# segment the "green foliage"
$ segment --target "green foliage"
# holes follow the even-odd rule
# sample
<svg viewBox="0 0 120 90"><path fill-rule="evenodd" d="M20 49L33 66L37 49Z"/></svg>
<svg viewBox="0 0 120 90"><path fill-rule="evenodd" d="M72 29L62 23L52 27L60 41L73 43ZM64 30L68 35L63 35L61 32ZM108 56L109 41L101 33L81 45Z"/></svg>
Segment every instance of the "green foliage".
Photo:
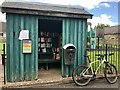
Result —
<svg viewBox="0 0 120 90"><path fill-rule="evenodd" d="M6 44L4 43L0 43L0 54L4 53L3 52L2 49L3 51L3 44Z"/></svg>
<svg viewBox="0 0 120 90"><path fill-rule="evenodd" d="M104 38L104 29L105 27L109 27L111 25L106 24L106 25L101 23L100 25L98 22L97 26L94 27L94 29L95 29L97 33L97 37Z"/></svg>
<svg viewBox="0 0 120 90"><path fill-rule="evenodd" d="M96 29L104 29L104 27L109 27L111 25L105 24L107 25L100 23L98 23L97 26L93 27Z"/></svg>

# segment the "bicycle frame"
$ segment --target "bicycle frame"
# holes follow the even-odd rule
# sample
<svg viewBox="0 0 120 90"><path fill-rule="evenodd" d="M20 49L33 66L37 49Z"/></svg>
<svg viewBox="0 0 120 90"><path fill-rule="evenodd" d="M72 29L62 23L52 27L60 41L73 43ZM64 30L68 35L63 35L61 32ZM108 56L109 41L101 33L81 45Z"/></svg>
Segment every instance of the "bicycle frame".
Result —
<svg viewBox="0 0 120 90"><path fill-rule="evenodd" d="M96 74L94 75L96 75L101 65L103 65L103 64L106 60L104 56L103 60L97 60L90 63L89 63L88 67L89 66L86 70L85 72L83 71L84 72L83 75L86 76L91 76L89 75L85 75L84 73L86 73L90 68L92 72L92 75ZM101 62L95 71L95 73L92 66L92 64L93 64L97 62Z"/></svg>
<svg viewBox="0 0 120 90"><path fill-rule="evenodd" d="M81 64L74 68L72 74L72 78L74 82L78 85L82 86L87 85L90 81L95 79L96 78L96 74L97 74L99 69L101 69L101 65L102 66L104 70L103 73L106 80L111 84L115 83L117 80L117 70L115 66L107 61L106 58L107 55L110 56L115 54L97 54L94 56L98 56L98 60L97 58L96 60L91 62L89 58L89 55L84 55L86 62L86 64L82 64L81 66ZM97 67L95 68L92 66L95 64L98 63Z"/></svg>

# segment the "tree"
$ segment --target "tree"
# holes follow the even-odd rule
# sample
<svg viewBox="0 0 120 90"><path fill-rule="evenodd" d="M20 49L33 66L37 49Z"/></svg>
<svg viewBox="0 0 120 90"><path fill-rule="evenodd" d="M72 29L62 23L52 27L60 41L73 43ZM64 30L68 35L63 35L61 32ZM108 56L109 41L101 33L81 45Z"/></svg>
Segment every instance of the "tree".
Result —
<svg viewBox="0 0 120 90"><path fill-rule="evenodd" d="M107 25L100 23L98 23L97 26L93 27L96 29L104 29L104 27L109 27L111 25L105 24Z"/></svg>

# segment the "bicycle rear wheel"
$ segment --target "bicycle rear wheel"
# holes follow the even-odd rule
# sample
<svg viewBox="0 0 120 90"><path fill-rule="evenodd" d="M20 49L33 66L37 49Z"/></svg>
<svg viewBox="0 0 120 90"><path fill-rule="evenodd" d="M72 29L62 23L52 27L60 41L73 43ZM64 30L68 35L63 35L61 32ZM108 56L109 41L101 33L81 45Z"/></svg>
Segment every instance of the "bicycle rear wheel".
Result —
<svg viewBox="0 0 120 90"><path fill-rule="evenodd" d="M117 80L117 71L116 67L112 64L108 65L106 65L104 72L105 77L107 81L111 84L115 83Z"/></svg>
<svg viewBox="0 0 120 90"><path fill-rule="evenodd" d="M73 69L72 76L72 78L76 85L82 86L87 85L90 81L92 76L93 76L90 68L89 70L88 67L84 66L77 66L77 67Z"/></svg>

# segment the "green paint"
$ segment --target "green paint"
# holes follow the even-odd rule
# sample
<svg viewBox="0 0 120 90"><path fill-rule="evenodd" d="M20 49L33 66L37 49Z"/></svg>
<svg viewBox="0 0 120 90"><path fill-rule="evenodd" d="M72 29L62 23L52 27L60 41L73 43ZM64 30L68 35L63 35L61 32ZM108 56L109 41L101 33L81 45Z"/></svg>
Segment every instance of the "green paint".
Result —
<svg viewBox="0 0 120 90"><path fill-rule="evenodd" d="M14 67L13 63L14 65L14 60L13 55L14 57L13 50L13 27L12 28L11 26L13 26L13 21L12 19L10 22L10 28L8 29L12 31L8 33L10 34L10 39L9 39L11 44L10 45L10 68L9 66L10 70L10 78L11 80L9 81L13 81L15 76L14 75ZM10 18L13 19L13 16L11 14Z"/></svg>
<svg viewBox="0 0 120 90"><path fill-rule="evenodd" d="M34 79L38 79L38 17L36 16L32 17L34 18L34 23L35 21L34 26L34 33L33 33L35 37L34 38L34 39L36 43L34 43L35 47L34 48L35 51L34 64L35 67L33 68L35 69L34 72L34 77L35 75Z"/></svg>
<svg viewBox="0 0 120 90"><path fill-rule="evenodd" d="M38 16L31 15L9 14L7 13L7 51L7 71L6 69L7 77L7 81L19 81L30 80L34 80L38 78ZM62 66L61 70L62 72L62 76L70 76L73 68L74 67L82 62L84 62L84 60L82 57L82 56L84 53L85 48L86 34L85 35L86 31L86 22L88 21L81 19L63 18L51 17L39 17L41 18L54 19L58 20L62 20L62 48L65 44L70 43L71 43L75 45L77 49L75 58L74 65L71 65L70 67L64 64L64 53L62 49L62 60L61 62ZM29 34L31 41L32 39L32 53L30 54L23 54L22 51L22 41L18 40L19 34L21 30L29 30L30 36ZM13 38L13 32L15 32L15 36Z"/></svg>
<svg viewBox="0 0 120 90"><path fill-rule="evenodd" d="M70 30L71 28L70 32L71 36L70 39L70 43L73 43L75 45L74 41L75 35L75 24L74 20L71 21ZM69 74L70 77L72 75L73 67L74 69L74 64L72 65L70 65ZM76 59L76 58L75 57L75 59ZM75 60L74 61L75 63Z"/></svg>
<svg viewBox="0 0 120 90"><path fill-rule="evenodd" d="M77 36L77 19L75 19L74 26L74 36L73 36L74 38L73 43L74 41L74 45L76 46L76 50L77 48L77 42L75 41L78 41ZM74 62L74 67L78 66L77 65L77 59L78 55L77 54L77 50L76 51L76 56Z"/></svg>
<svg viewBox="0 0 120 90"><path fill-rule="evenodd" d="M62 47L65 45L65 39L66 41L65 36L65 20L63 20L62 27ZM61 60L62 69L61 67L62 72L62 76L65 76L64 67L64 54L63 47L62 50L62 62Z"/></svg>
<svg viewBox="0 0 120 90"><path fill-rule="evenodd" d="M32 44L32 48L31 61L31 66L30 64L31 68L30 66L31 72L30 74L31 80L34 80L34 76L33 78L34 72L34 63L33 65L34 61L34 56L35 50L34 49L35 45L34 44ZM31 26L30 24L31 31L30 35L32 42L32 43L36 41L34 39L35 33L33 36L32 33L34 33L34 22L33 24L34 20L33 22L34 18L32 17L30 18L31 22Z"/></svg>
<svg viewBox="0 0 120 90"><path fill-rule="evenodd" d="M38 57L37 53L38 55L38 50L36 49L38 46L37 42L38 43L37 39L38 39L37 35L36 35L38 31L38 20L37 16L29 15L30 16L26 15L10 14L7 13L7 31L6 29L7 33L7 60L6 60L7 65L6 69L7 68L6 72L7 74L7 79L8 83L10 80L11 82L16 81L31 80L31 78L35 80L35 79L39 78L37 77L38 75ZM33 54L23 54L22 51L23 47L22 46L22 41L21 41L18 39L20 31L25 29L29 30L30 34L30 39L34 41L32 48L33 50L34 48L34 52L31 53ZM32 18L32 22L31 20Z"/></svg>
<svg viewBox="0 0 120 90"><path fill-rule="evenodd" d="M13 42L14 46L13 44L14 48L13 47L14 51L13 54L14 52L14 58L13 56L14 60L13 58L14 62L14 81L19 81L19 65L18 67L19 63L19 53L15 53L18 52L19 52L19 48L18 44L19 46L18 37L18 28L19 30L18 25L19 27L18 23L19 25L18 21L19 23L18 16L19 15L16 15L13 20L14 25L12 26L14 27L13 30L14 36L13 37L14 41L13 39L14 44Z"/></svg>
<svg viewBox="0 0 120 90"><path fill-rule="evenodd" d="M83 27L84 22L86 24L87 21L82 19L70 19L64 18L63 21L63 27L62 34L63 34L62 38L62 42L63 46L68 43L71 43L75 45L77 49L76 54L75 60L74 62L74 66L75 68L78 64L82 64L83 61L84 63L84 58L83 58L84 56L86 39L85 41L86 37L85 31L86 33L85 29L86 31L85 24ZM71 76L72 68L73 70L73 65L69 66L65 65L64 63L64 59L63 57L62 59L62 76ZM63 56L64 57L64 53L62 53Z"/></svg>
<svg viewBox="0 0 120 90"><path fill-rule="evenodd" d="M19 58L20 56L20 80L23 81L24 79L24 56L22 52L21 54L22 50L23 47L22 46L22 41L18 41L20 42L19 48L20 46L19 56L20 54ZM21 15L19 17L19 23L20 21L19 26L19 31L17 32L21 33L19 32L24 29L24 17L25 16Z"/></svg>
<svg viewBox="0 0 120 90"><path fill-rule="evenodd" d="M7 22L5 23L7 24L6 27L7 25L6 30L6 52L7 56L6 65L6 72L7 76L6 74L7 78L7 81L10 81L10 67L9 69L10 65L10 54L9 56L10 51L10 47L9 43L10 45L9 36L10 36L9 32L9 28L10 26L9 25L10 21L8 15L9 14L6 14L6 18Z"/></svg>
<svg viewBox="0 0 120 90"><path fill-rule="evenodd" d="M83 39L84 43L83 44L83 48L86 49L87 42L86 37L87 39L87 20L83 19ZM85 64L85 60L84 56L86 52L85 51L84 49L83 51L82 60L82 64Z"/></svg>

